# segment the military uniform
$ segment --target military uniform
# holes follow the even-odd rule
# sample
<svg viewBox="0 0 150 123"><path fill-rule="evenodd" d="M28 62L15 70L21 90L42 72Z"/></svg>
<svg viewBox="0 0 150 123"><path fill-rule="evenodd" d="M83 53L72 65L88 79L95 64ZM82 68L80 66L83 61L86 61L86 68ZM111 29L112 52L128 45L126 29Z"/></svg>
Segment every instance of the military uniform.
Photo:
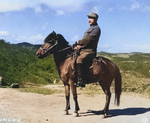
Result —
<svg viewBox="0 0 150 123"><path fill-rule="evenodd" d="M97 47L98 42L101 32L100 28L99 28L98 24L94 24L96 25L91 25L89 28L84 34L83 38L81 40L77 41L77 44L82 45L80 46L84 46L83 47L81 50L79 57L78 57L76 62L79 63L83 63L84 61L84 58L86 58L87 60L85 60L86 62L88 60L88 56L90 61L91 58L96 57Z"/></svg>
<svg viewBox="0 0 150 123"><path fill-rule="evenodd" d="M94 57L96 57L97 50L97 46L98 42L101 32L101 31L97 23L98 15L96 13L92 13L92 12L87 16L90 18L94 18L95 22L92 22L89 28L84 34L83 38L75 43L72 47L77 46L73 49L77 50L77 48L80 52L79 51L79 55L76 61L77 65L76 63L77 78L78 82L77 80L77 86L85 87L87 77L86 76L87 69L85 70L86 67L84 63L87 62L91 62ZM78 45L79 46L79 50L78 47Z"/></svg>

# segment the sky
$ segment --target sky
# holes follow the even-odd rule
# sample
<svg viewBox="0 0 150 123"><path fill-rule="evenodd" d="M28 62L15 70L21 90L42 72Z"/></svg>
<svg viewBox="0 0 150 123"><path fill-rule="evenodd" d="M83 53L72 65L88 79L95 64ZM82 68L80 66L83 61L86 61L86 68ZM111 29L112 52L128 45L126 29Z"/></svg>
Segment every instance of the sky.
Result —
<svg viewBox="0 0 150 123"><path fill-rule="evenodd" d="M0 39L4 39L5 41L10 43L15 44L23 42L27 42L33 44L43 44L45 37L53 31L57 33L62 34L69 43L71 45L82 38L85 32L89 27L87 15L91 12L95 12L99 15L98 24L101 29L101 34L98 45L97 51L100 52L102 51L112 53L124 53L137 52L150 53L150 0L0 0Z"/></svg>

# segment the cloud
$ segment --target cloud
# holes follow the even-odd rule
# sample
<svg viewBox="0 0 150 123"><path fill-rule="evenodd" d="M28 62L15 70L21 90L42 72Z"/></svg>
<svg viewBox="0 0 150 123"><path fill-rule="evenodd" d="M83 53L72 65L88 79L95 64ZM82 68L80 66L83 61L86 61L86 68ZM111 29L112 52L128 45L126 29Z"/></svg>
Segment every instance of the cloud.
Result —
<svg viewBox="0 0 150 123"><path fill-rule="evenodd" d="M54 12L58 15L64 15L66 14L75 12L80 11L84 8L85 3L87 3L93 0L87 0L89 1L85 0L56 0L58 1L54 0L53 1L51 0L41 0L41 4L43 4L47 6L54 11L56 11Z"/></svg>
<svg viewBox="0 0 150 123"><path fill-rule="evenodd" d="M47 21L42 27L42 28L44 31L49 24Z"/></svg>
<svg viewBox="0 0 150 123"><path fill-rule="evenodd" d="M132 49L132 51L139 52L150 53L150 45L146 45L134 44L126 44L125 47L129 49Z"/></svg>
<svg viewBox="0 0 150 123"><path fill-rule="evenodd" d="M150 12L150 6L146 6L143 10L143 11L147 11Z"/></svg>
<svg viewBox="0 0 150 123"><path fill-rule="evenodd" d="M117 4L108 8L108 12L116 11L120 10L127 11L134 11L149 12L150 10L150 6L147 6L149 5L143 2L141 2L133 1L130 5L130 3L125 5Z"/></svg>
<svg viewBox="0 0 150 123"><path fill-rule="evenodd" d="M137 2L136 2L132 4L130 8L130 10L140 9L141 7L141 5Z"/></svg>
<svg viewBox="0 0 150 123"><path fill-rule="evenodd" d="M111 12L115 9L112 7L108 9L108 12Z"/></svg>
<svg viewBox="0 0 150 123"><path fill-rule="evenodd" d="M25 9L26 7L30 7L29 4L30 6L29 1L27 3L27 1L13 0L14 1L10 0L1 0L0 3L1 1L0 8L0 12L6 12L15 11L19 11Z"/></svg>
<svg viewBox="0 0 150 123"><path fill-rule="evenodd" d="M91 11L97 13L99 13L99 8L96 6L94 6Z"/></svg>
<svg viewBox="0 0 150 123"><path fill-rule="evenodd" d="M85 3L92 1L93 0L86 1L88 0L38 0L34 1L28 0L0 0L1 4L0 5L0 12L7 12L16 11L20 11L26 8L32 8L36 11L34 12L43 12L49 10L47 9L55 11L57 14L58 15L65 15L63 14L68 13L82 10L83 7Z"/></svg>
<svg viewBox="0 0 150 123"><path fill-rule="evenodd" d="M46 37L40 34L33 36L29 37L23 36L18 36L18 37L14 35L9 34L8 31L0 31L0 39L3 39L3 37L6 41L11 42L12 42L12 38L13 39L13 43L25 42L29 42L33 44L42 44L45 38Z"/></svg>
<svg viewBox="0 0 150 123"><path fill-rule="evenodd" d="M104 45L100 45L101 48L110 48L110 45L106 44Z"/></svg>
<svg viewBox="0 0 150 123"><path fill-rule="evenodd" d="M42 44L45 38L45 36L43 36L40 34L33 36L29 37L23 36L16 37L16 36L9 36L7 38L8 42L9 40L12 41L11 39L13 38L11 37L13 37L14 41L12 42L16 44L16 43L25 42L30 42L32 44Z"/></svg>
<svg viewBox="0 0 150 123"><path fill-rule="evenodd" d="M56 10L57 15L64 15L66 13L62 10Z"/></svg>
<svg viewBox="0 0 150 123"><path fill-rule="evenodd" d="M35 7L35 11L36 13L40 13L44 11L43 10L40 6L36 6L38 7Z"/></svg>
<svg viewBox="0 0 150 123"><path fill-rule="evenodd" d="M98 52L101 51L103 51L113 53L119 53L117 52L124 53L135 52L150 53L150 45L149 44L145 45L147 44L140 45L142 44L127 44L120 46L115 46L117 45L114 46L106 44L99 44L98 47Z"/></svg>
<svg viewBox="0 0 150 123"><path fill-rule="evenodd" d="M43 43L43 42L45 38L45 37L40 34L33 36L31 36L28 40L33 44L39 44Z"/></svg>
<svg viewBox="0 0 150 123"><path fill-rule="evenodd" d="M143 12L147 12L150 11L150 6L149 6L142 4L138 3L140 2L136 2L132 4L130 8L131 11L138 10Z"/></svg>
<svg viewBox="0 0 150 123"><path fill-rule="evenodd" d="M75 35L72 39L73 42L75 42L79 40L79 36L77 35Z"/></svg>
<svg viewBox="0 0 150 123"><path fill-rule="evenodd" d="M6 31L0 31L0 36L3 37L8 36L10 34Z"/></svg>
<svg viewBox="0 0 150 123"><path fill-rule="evenodd" d="M23 36L19 36L19 37L15 39L19 42L25 42L29 39L27 37Z"/></svg>

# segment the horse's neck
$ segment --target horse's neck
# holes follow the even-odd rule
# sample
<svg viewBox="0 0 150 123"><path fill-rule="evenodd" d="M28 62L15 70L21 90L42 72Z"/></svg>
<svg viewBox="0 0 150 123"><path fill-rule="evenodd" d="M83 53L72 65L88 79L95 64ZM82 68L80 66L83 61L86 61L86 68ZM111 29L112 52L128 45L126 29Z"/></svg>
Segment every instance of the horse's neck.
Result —
<svg viewBox="0 0 150 123"><path fill-rule="evenodd" d="M60 72L60 65L64 63L67 58L68 53L60 53L58 52L54 54L54 60L57 67L59 74Z"/></svg>
<svg viewBox="0 0 150 123"><path fill-rule="evenodd" d="M61 66L60 65L64 64L66 59L67 59L69 54L72 52L71 49L66 49L64 48L70 47L67 43L65 44L60 44L60 42L57 48L57 52L54 53L54 59L59 73L60 75L60 68Z"/></svg>

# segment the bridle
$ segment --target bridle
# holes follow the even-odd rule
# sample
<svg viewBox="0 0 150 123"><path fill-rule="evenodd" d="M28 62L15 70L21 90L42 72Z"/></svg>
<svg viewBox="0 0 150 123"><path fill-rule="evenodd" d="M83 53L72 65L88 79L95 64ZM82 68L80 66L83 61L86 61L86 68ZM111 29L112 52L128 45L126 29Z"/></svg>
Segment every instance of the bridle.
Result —
<svg viewBox="0 0 150 123"><path fill-rule="evenodd" d="M50 47L43 49L41 46L40 49L45 55L49 50L50 50L55 47L58 43L58 40L56 40L55 44L51 46L48 46Z"/></svg>
<svg viewBox="0 0 150 123"><path fill-rule="evenodd" d="M56 46L57 46L58 42L58 39L56 40L54 45L50 46L49 47L44 49L41 47L40 48L41 51L45 54L47 54L49 50L50 50ZM56 52L61 52L67 50L67 49L71 49L73 47L69 46L70 47L67 47Z"/></svg>

